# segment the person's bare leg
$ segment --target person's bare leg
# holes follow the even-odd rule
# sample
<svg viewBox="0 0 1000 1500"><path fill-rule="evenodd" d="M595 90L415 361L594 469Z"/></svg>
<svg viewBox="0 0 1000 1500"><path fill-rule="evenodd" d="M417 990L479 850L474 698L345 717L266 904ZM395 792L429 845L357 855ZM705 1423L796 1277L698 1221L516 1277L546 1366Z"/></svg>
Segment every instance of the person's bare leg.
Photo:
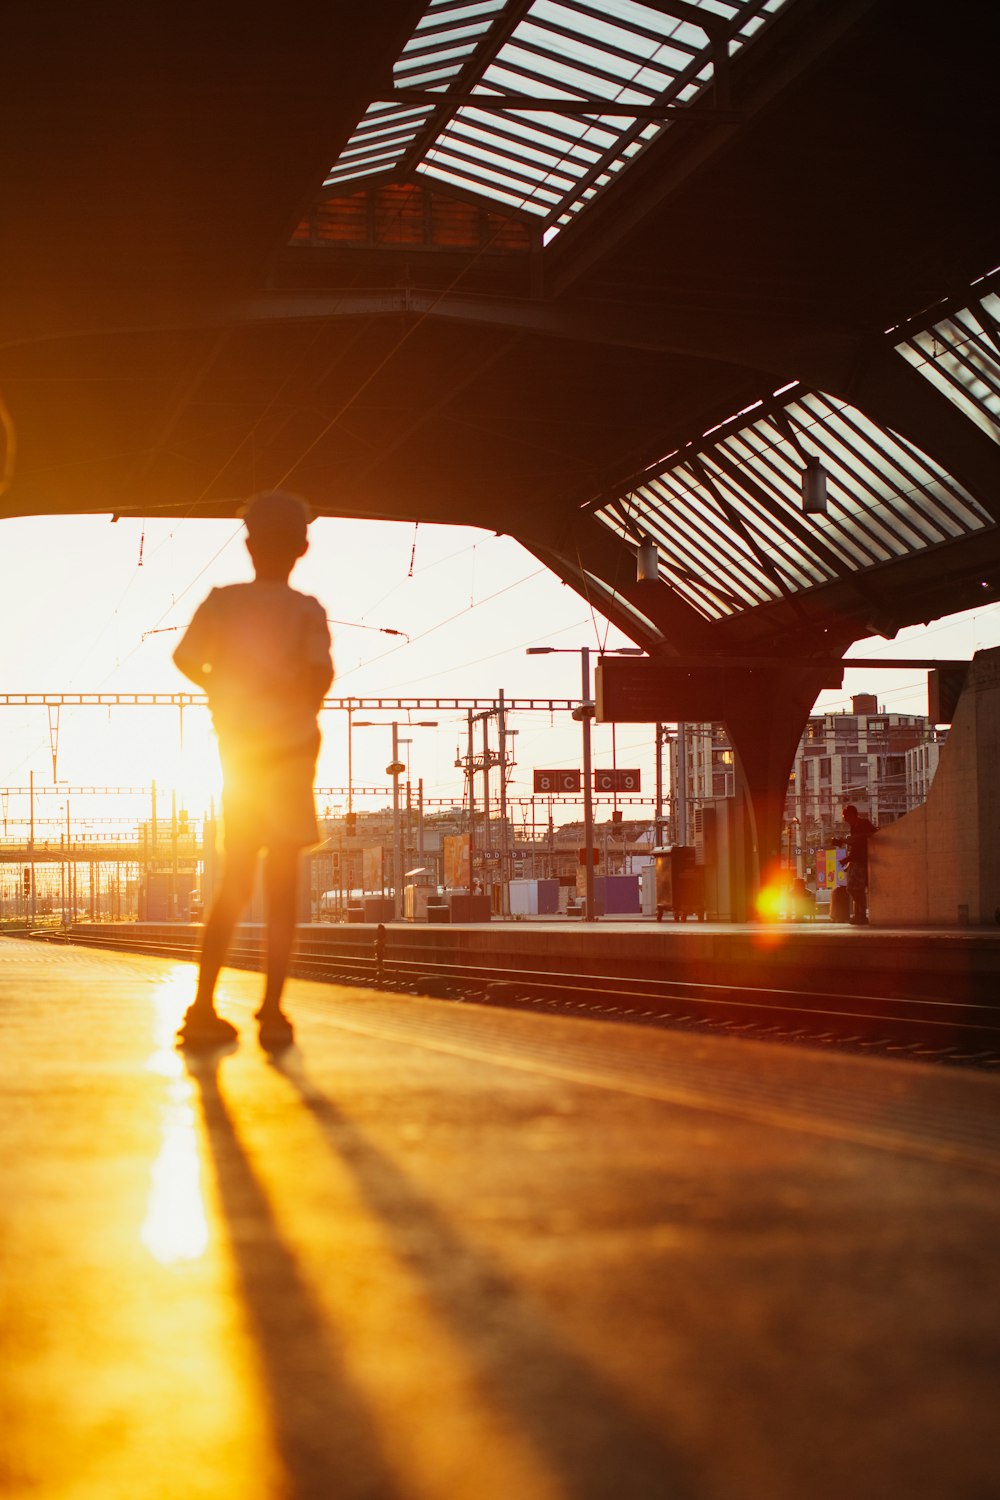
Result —
<svg viewBox="0 0 1000 1500"><path fill-rule="evenodd" d="M290 965L295 936L299 855L298 848L269 850L266 857L265 878L268 907L266 981L265 992L258 1015L263 1017L280 1015L282 994Z"/></svg>
<svg viewBox="0 0 1000 1500"><path fill-rule="evenodd" d="M241 850L226 855L220 889L213 903L204 928L197 989L191 1011L198 1016L214 1011L214 994L218 977L227 955L235 927L251 896L256 863L256 852Z"/></svg>

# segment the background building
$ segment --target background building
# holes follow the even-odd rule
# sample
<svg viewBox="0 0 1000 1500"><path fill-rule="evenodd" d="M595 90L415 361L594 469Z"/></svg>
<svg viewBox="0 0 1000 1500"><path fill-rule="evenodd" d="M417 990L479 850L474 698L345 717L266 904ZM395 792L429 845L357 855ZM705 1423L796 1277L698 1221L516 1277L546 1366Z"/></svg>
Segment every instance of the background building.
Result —
<svg viewBox="0 0 1000 1500"><path fill-rule="evenodd" d="M879 827L885 827L925 801L947 732L936 728L925 715L888 713L873 694L860 694L852 697L852 711L811 715L798 747L790 779L786 808L787 848L798 873L810 875L814 853L845 837L841 811L851 801ZM674 842L693 842L695 810L719 798L735 796L735 763L731 746L722 724L679 724L676 737L669 740Z"/></svg>

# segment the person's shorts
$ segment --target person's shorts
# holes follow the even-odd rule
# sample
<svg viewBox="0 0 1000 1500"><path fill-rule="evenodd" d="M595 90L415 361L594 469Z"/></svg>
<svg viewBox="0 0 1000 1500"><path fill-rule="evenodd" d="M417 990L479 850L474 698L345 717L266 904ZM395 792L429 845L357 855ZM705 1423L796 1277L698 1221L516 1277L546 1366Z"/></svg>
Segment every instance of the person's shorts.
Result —
<svg viewBox="0 0 1000 1500"><path fill-rule="evenodd" d="M288 753L263 755L239 753L220 747L223 772L223 819L225 848L234 849L305 848L319 841L313 789L319 742L317 737L316 746Z"/></svg>

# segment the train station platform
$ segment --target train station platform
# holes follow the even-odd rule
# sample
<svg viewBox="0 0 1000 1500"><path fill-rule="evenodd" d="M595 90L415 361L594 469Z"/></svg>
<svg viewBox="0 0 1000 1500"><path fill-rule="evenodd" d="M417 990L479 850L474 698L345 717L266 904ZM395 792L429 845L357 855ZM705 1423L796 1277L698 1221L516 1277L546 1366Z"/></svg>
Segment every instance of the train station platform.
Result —
<svg viewBox="0 0 1000 1500"><path fill-rule="evenodd" d="M0 1369L4 1496L72 1500L328 1500L843 1500L981 1500L1000 1491L995 1392L1000 1365L1000 1078L993 1075L294 981L287 996L298 1045L273 1059L258 1050L251 1018L261 980L249 971L224 971L219 1008L241 1028L238 1048L190 1060L173 1050L173 1033L193 991L194 967L177 959L0 939L0 1163L5 1347Z"/></svg>
<svg viewBox="0 0 1000 1500"><path fill-rule="evenodd" d="M590 924L573 918L460 924L389 922L384 929L384 956L389 973L445 977L488 972L521 980L606 981L638 987L670 984L689 1003L736 1018L760 1011L756 1001L767 990L830 1023L872 1011L871 1001L916 1002L943 1040L977 1029L984 1044L1000 1047L1000 928L882 928L818 922L729 923L604 919ZM324 960L371 959L376 928L373 924L312 923L299 926L297 948L302 967L321 967ZM162 923L79 924L69 935L82 942L106 940L156 948L200 943L200 924ZM249 923L240 928L239 940L248 955L261 951L263 927Z"/></svg>

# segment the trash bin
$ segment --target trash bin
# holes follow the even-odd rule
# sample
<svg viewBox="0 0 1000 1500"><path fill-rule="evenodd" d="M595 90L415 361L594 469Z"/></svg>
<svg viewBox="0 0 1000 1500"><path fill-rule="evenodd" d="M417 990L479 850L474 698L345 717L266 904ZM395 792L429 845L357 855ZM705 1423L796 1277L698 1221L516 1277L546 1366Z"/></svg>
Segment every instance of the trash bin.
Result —
<svg viewBox="0 0 1000 1500"><path fill-rule="evenodd" d="M653 850L656 873L656 919L661 921L666 910L672 912L675 920L685 920L688 914L701 916L704 906L703 882L704 869L696 865L694 846L674 845Z"/></svg>
<svg viewBox="0 0 1000 1500"><path fill-rule="evenodd" d="M363 920L370 923L375 923L391 921L395 918L395 904L393 898L382 896L369 896L364 898L362 905L363 915Z"/></svg>
<svg viewBox="0 0 1000 1500"><path fill-rule="evenodd" d="M850 918L850 899L846 886L839 886L834 888L831 894L829 915L832 922L848 922Z"/></svg>

